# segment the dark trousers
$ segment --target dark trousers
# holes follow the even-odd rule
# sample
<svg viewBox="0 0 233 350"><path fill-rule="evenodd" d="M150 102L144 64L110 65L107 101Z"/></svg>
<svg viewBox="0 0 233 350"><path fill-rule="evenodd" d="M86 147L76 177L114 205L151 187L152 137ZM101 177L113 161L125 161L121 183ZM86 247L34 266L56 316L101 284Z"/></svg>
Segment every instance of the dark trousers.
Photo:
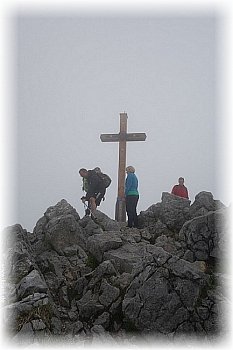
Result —
<svg viewBox="0 0 233 350"><path fill-rule="evenodd" d="M139 195L130 195L126 196L126 210L128 218L128 227L138 227L138 220L136 208L137 208L137 204L139 199Z"/></svg>
<svg viewBox="0 0 233 350"><path fill-rule="evenodd" d="M106 194L106 189L104 189L106 188L102 189L97 193L95 194L95 198L96 206L99 206L101 202L102 198L104 201L105 192Z"/></svg>

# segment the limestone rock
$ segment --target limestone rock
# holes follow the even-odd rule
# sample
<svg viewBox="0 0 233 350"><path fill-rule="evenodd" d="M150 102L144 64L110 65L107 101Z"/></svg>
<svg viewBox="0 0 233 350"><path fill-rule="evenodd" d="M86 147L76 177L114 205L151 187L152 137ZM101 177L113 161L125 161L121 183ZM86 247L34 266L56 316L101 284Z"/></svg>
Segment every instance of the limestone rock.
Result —
<svg viewBox="0 0 233 350"><path fill-rule="evenodd" d="M87 321L91 318L94 319L104 311L104 306L100 303L98 299L98 295L93 293L91 290L88 290L84 296L78 301L77 300L77 305L79 313L81 316L81 320Z"/></svg>
<svg viewBox="0 0 233 350"><path fill-rule="evenodd" d="M48 288L45 282L41 277L38 271L36 270L32 270L29 274L22 279L16 287L17 289L17 295L19 300L28 296L35 293L46 293Z"/></svg>
<svg viewBox="0 0 233 350"><path fill-rule="evenodd" d="M186 323L193 329L201 322L197 315L197 311L199 307L200 296L203 290L208 288L208 277L187 261L180 259L162 251L160 247L153 257L153 261L150 262L146 261L143 267L135 277L125 295L123 302L123 311L125 318L125 323L131 323L136 330L166 334L170 334L177 330L181 324ZM212 318L213 316L210 310L207 317Z"/></svg>
<svg viewBox="0 0 233 350"><path fill-rule="evenodd" d="M45 239L49 246L53 249L60 255L64 255L64 248L71 247L75 245L79 245L84 248L84 241L85 241L83 232L81 228L75 220L72 215L68 214L69 215L62 215L58 217L55 217L50 220L47 225L47 229L45 233Z"/></svg>
<svg viewBox="0 0 233 350"><path fill-rule="evenodd" d="M147 340L147 334L155 335L157 340L162 333L166 340L191 335L197 337L201 335L209 340L214 334L218 334L221 324L227 329L227 322L222 310L229 309L230 300L225 288L229 281L229 276L223 263L228 259L226 234L229 230L228 210L208 192L202 192L196 196L194 203L190 207L190 201L163 192L161 202L153 205L139 215L140 229L126 227L97 210L94 217L85 217L81 219L76 211L67 201L63 200L47 209L43 217L39 219L32 233L28 232L19 224L6 228L3 233L5 239L3 253L5 269L5 291L4 322L13 338L20 344L27 337L28 346L34 342L43 343L51 338L71 342L80 341L84 343L97 339L101 342L105 339L114 340L126 338L133 344L137 337Z"/></svg>
<svg viewBox="0 0 233 350"><path fill-rule="evenodd" d="M188 199L182 198L166 192L162 192L162 199L161 203L158 203L150 207L145 211L140 213L139 218L140 227L153 227L159 220L163 225L163 231L169 230L174 232L178 232L186 221L190 218L189 213L190 206L190 202Z"/></svg>
<svg viewBox="0 0 233 350"><path fill-rule="evenodd" d="M92 289L97 284L104 278L116 275L117 273L117 272L114 266L111 261L107 260L107 261L102 262L95 270L85 276L89 281L88 287Z"/></svg>
<svg viewBox="0 0 233 350"><path fill-rule="evenodd" d="M95 320L94 325L101 325L104 329L108 329L110 322L110 314L107 312L105 312L102 314Z"/></svg>
<svg viewBox="0 0 233 350"><path fill-rule="evenodd" d="M17 283L33 269L35 264L35 260L32 253L32 249L30 243L28 239L28 235L27 231L23 229L21 225L17 224L7 228L3 231L4 243L3 250L5 265L5 273L8 278L10 277L10 281Z"/></svg>
<svg viewBox="0 0 233 350"><path fill-rule="evenodd" d="M64 199L63 199L54 206L49 207L46 211L44 215L48 222L49 221L53 219L65 215L70 215L74 217L77 222L80 218L80 217L74 208Z"/></svg>
<svg viewBox="0 0 233 350"><path fill-rule="evenodd" d="M206 215L209 211L214 211L225 208L225 206L219 201L214 200L213 196L211 192L202 191L195 196L195 200L193 204L190 207L190 218L194 218L194 217Z"/></svg>
<svg viewBox="0 0 233 350"><path fill-rule="evenodd" d="M120 224L115 220L111 219L105 214L98 210L95 210L94 216L93 218L94 222L98 224L104 231L116 231L120 230Z"/></svg>
<svg viewBox="0 0 233 350"><path fill-rule="evenodd" d="M116 301L120 294L120 293L119 289L109 284L104 278L101 283L100 290L100 294L99 299L100 303L106 307L108 307L115 301Z"/></svg>
<svg viewBox="0 0 233 350"><path fill-rule="evenodd" d="M79 221L79 225L84 229L86 237L87 236L91 236L95 234L103 233L104 232L102 228L89 216L85 216Z"/></svg>
<svg viewBox="0 0 233 350"><path fill-rule="evenodd" d="M193 253L193 261L198 260L208 261L211 257L219 259L225 255L226 251L226 231L228 230L226 226L228 212L224 209L213 212L209 212L205 215L196 217L189 221L185 223L179 234L179 240L183 243L184 249L188 250Z"/></svg>
<svg viewBox="0 0 233 350"><path fill-rule="evenodd" d="M117 232L105 231L104 233L100 234L95 234L88 238L87 243L87 250L95 257L98 262L101 262L103 258L103 254L105 251L109 251L109 250L118 248L123 245L119 232Z"/></svg>
<svg viewBox="0 0 233 350"><path fill-rule="evenodd" d="M145 243L131 244L128 243L119 248L114 250L110 250L104 253L104 257L103 255L104 260L111 260L119 273L127 272L131 272L133 268L144 255L145 253Z"/></svg>
<svg viewBox="0 0 233 350"><path fill-rule="evenodd" d="M162 194L162 199L160 215L160 219L167 227L173 231L179 232L183 225L189 218L189 216L190 200L176 196L175 195L164 192Z"/></svg>
<svg viewBox="0 0 233 350"><path fill-rule="evenodd" d="M139 217L138 215L138 219L140 227L147 227L155 224L155 222L159 219L161 208L161 203L157 203L150 206L147 210L143 211L141 211Z"/></svg>
<svg viewBox="0 0 233 350"><path fill-rule="evenodd" d="M47 231L47 226L54 226L58 222L60 217L64 217L68 216L68 221L70 220L69 226L73 232L72 226L77 227L74 222L78 222L80 219L79 215L73 207L64 199L63 199L55 205L48 208L45 213L43 217L39 219L34 229L32 234L29 235L29 239L34 249L37 253L44 250L48 248L47 243L45 238L45 234Z"/></svg>

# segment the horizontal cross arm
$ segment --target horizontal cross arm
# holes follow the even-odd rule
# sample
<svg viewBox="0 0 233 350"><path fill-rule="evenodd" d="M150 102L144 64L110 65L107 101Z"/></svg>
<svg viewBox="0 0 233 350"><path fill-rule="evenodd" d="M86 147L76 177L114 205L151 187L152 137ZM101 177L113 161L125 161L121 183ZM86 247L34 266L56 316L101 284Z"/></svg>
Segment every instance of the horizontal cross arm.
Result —
<svg viewBox="0 0 233 350"><path fill-rule="evenodd" d="M100 137L101 141L104 142L118 142L119 140L119 134L101 134Z"/></svg>
<svg viewBox="0 0 233 350"><path fill-rule="evenodd" d="M124 134L118 133L120 134L102 134L101 133L100 138L102 142L118 142L122 140L129 141L145 141L146 139L146 134L144 133L130 133Z"/></svg>
<svg viewBox="0 0 233 350"><path fill-rule="evenodd" d="M126 141L145 141L146 139L146 134L144 133L127 133L126 137Z"/></svg>

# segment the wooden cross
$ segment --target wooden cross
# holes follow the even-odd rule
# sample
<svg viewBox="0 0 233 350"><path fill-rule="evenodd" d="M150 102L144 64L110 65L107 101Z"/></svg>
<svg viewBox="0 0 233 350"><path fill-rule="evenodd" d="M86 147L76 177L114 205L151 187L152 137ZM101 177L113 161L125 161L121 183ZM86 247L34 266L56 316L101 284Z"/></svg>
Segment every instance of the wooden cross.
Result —
<svg viewBox="0 0 233 350"><path fill-rule="evenodd" d="M120 132L117 134L100 134L100 138L102 142L119 142L119 155L118 178L118 195L116 203L115 219L120 222L125 222L126 220L125 199L124 201L125 195L125 180L126 158L126 145L127 141L145 141L146 137L146 133L127 133L127 119L128 117L126 113L120 113Z"/></svg>

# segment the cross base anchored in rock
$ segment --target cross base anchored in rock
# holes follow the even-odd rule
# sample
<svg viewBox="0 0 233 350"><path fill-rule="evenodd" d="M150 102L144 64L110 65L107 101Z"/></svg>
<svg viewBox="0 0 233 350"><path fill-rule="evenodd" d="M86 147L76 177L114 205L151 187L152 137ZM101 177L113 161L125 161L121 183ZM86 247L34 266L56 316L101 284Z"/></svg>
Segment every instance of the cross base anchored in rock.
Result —
<svg viewBox="0 0 233 350"><path fill-rule="evenodd" d="M126 222L125 194L125 180L126 158L126 143L129 141L145 141L146 137L146 133L127 133L127 119L128 117L126 113L120 113L120 132L117 134L100 134L100 138L102 142L119 142L119 155L118 178L118 194L116 204L115 215L115 219L120 222Z"/></svg>

